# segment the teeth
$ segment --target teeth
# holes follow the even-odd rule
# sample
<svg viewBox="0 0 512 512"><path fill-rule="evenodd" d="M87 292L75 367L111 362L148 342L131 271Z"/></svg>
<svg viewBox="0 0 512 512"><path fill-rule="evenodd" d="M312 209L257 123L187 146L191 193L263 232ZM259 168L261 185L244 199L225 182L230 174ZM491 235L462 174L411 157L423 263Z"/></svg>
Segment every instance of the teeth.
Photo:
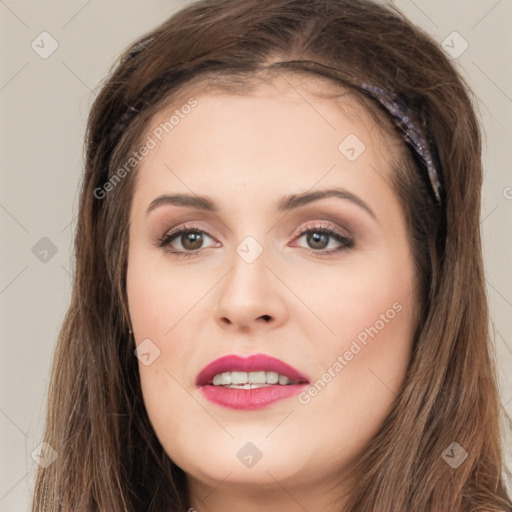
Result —
<svg viewBox="0 0 512 512"><path fill-rule="evenodd" d="M266 372L266 378L268 383L271 384L275 384L277 383L279 378L279 374L275 372Z"/></svg>
<svg viewBox="0 0 512 512"><path fill-rule="evenodd" d="M279 383L280 385L284 385L288 384L289 380L288 377L281 375L279 375Z"/></svg>
<svg viewBox="0 0 512 512"><path fill-rule="evenodd" d="M213 379L213 386L227 386L235 388L250 389L279 383L281 385L294 384L287 376L281 375L275 372L258 371L254 372L245 372L236 371L232 372L227 372L220 374L216 374Z"/></svg>
<svg viewBox="0 0 512 512"><path fill-rule="evenodd" d="M248 382L248 374L245 372L231 372L231 384L244 384Z"/></svg>

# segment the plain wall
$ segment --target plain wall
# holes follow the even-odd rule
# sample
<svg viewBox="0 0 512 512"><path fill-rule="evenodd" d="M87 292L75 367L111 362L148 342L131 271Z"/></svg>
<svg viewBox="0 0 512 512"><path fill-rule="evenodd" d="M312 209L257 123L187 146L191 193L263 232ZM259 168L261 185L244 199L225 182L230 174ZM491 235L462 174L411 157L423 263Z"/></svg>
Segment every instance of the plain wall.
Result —
<svg viewBox="0 0 512 512"><path fill-rule="evenodd" d="M72 238L76 220L78 189L83 164L82 147L86 118L96 87L109 70L116 56L133 40L158 24L187 3L183 1L48 1L30 2L7 0L0 2L0 101L1 123L0 225L2 246L0 265L0 383L0 511L19 512L28 511L36 467L30 453L41 443L49 372L57 335L69 301L71 286ZM431 34L440 44L456 30L468 44L467 50L454 60L478 97L477 108L485 134L482 226L489 298L493 323L496 330L496 349L503 402L512 415L512 222L512 67L509 57L512 53L512 2L505 0L401 0L394 2L405 14ZM58 49L44 60L30 45L45 30L58 42ZM447 39L455 52L461 49L462 39ZM512 448L509 437L507 449L508 465L512 468ZM51 42L47 38L38 51L48 51Z"/></svg>

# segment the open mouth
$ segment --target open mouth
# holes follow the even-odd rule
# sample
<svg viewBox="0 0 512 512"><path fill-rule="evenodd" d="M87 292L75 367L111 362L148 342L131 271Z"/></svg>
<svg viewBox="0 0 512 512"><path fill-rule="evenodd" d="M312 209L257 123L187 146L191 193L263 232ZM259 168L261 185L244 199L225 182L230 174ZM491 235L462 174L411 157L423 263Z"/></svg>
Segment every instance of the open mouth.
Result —
<svg viewBox="0 0 512 512"><path fill-rule="evenodd" d="M243 357L236 355L230 355L219 358L208 365L199 373L196 379L196 384L207 399L215 404L235 409L255 409L267 406L275 402L295 395L309 384L309 380L296 369L281 361L265 354L256 354L248 357Z"/></svg>

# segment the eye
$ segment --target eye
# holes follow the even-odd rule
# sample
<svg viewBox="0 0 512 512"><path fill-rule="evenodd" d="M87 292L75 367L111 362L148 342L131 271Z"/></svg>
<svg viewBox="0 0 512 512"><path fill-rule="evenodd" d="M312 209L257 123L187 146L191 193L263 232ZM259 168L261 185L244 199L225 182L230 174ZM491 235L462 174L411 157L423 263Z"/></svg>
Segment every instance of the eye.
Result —
<svg viewBox="0 0 512 512"><path fill-rule="evenodd" d="M306 247L310 253L323 255L327 255L351 248L354 246L354 240L338 232L334 227L327 225L318 225L314 226L308 226L299 230L299 234L296 239L304 238L309 246L309 249ZM340 244L339 246L327 251L324 250L329 246L330 239Z"/></svg>
<svg viewBox="0 0 512 512"><path fill-rule="evenodd" d="M206 239L215 240L204 231L192 225L185 225L166 233L158 239L157 246L164 249L167 252L176 256L185 257L199 256L202 251ZM327 225L316 225L301 228L298 235L295 240L305 238L310 248L304 247L310 253L316 255L328 255L352 248L354 245L354 240L338 232L334 227ZM340 245L330 250L325 250L329 245L330 239Z"/></svg>
<svg viewBox="0 0 512 512"><path fill-rule="evenodd" d="M184 225L179 228L166 233L157 242L158 247L163 248L168 252L177 256L182 256L187 257L198 256L205 240L205 238L213 240L206 232L194 226ZM177 243L182 246L177 248L173 246Z"/></svg>

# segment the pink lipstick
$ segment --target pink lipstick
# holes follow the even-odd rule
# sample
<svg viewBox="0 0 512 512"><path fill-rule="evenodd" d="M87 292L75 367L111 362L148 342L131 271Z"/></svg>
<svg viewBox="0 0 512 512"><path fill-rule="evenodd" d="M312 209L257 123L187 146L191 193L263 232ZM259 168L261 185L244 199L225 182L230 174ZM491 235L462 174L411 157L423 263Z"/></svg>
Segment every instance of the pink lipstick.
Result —
<svg viewBox="0 0 512 512"><path fill-rule="evenodd" d="M297 370L284 362L264 354L257 354L246 357L235 355L228 355L215 360L206 366L197 376L195 383L207 399L213 403L229 408L247 410L263 408L277 401L296 395L309 384L309 380Z"/></svg>

